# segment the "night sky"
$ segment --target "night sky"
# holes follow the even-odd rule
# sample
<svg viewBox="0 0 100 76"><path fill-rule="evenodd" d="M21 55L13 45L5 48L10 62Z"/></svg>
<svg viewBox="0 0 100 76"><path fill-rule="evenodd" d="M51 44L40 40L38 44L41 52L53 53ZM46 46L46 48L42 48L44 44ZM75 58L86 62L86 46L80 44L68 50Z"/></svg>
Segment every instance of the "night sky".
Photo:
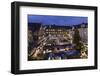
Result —
<svg viewBox="0 0 100 76"><path fill-rule="evenodd" d="M45 15L28 15L28 23L41 23L45 25L53 24L58 25L67 25L65 26L69 25L67 26L71 25L69 26L74 25L75 25L83 23L88 23L88 17L72 16L59 16Z"/></svg>

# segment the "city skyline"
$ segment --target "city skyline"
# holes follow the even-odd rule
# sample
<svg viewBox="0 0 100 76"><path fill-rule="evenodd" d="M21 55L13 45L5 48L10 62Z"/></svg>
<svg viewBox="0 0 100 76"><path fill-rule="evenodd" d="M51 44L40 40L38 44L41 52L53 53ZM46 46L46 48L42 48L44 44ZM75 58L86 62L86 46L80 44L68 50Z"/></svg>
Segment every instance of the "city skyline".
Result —
<svg viewBox="0 0 100 76"><path fill-rule="evenodd" d="M88 57L88 26L88 19L87 17L71 16L58 16L36 15L28 15L28 59L29 61L34 60L55 60L72 59L87 59Z"/></svg>
<svg viewBox="0 0 100 76"><path fill-rule="evenodd" d="M64 25L68 26L66 25L70 26L77 25L83 23L88 23L88 17L84 17L74 16L58 16L44 15L28 15L28 23L41 23L45 25L55 24L56 25Z"/></svg>

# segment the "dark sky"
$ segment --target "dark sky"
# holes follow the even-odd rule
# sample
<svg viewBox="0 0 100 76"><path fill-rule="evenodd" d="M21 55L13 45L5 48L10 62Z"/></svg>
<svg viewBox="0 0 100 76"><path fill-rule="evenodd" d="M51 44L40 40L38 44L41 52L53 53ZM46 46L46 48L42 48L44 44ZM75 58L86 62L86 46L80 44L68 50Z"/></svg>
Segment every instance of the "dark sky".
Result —
<svg viewBox="0 0 100 76"><path fill-rule="evenodd" d="M59 16L45 15L28 15L28 23L36 23L49 24L63 25L75 25L83 23L87 23L88 21L88 17L84 17L74 16Z"/></svg>

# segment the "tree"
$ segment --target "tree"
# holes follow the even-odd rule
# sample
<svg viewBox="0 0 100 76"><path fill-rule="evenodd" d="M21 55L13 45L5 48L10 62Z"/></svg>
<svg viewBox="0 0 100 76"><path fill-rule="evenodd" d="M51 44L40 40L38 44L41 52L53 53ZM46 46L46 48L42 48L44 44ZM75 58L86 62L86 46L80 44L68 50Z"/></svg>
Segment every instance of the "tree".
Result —
<svg viewBox="0 0 100 76"><path fill-rule="evenodd" d="M75 28L73 38L73 42L76 46L75 45L75 49L80 51L81 49L82 44L81 44L80 40L81 42L81 38L79 32L79 31L80 30L76 29Z"/></svg>

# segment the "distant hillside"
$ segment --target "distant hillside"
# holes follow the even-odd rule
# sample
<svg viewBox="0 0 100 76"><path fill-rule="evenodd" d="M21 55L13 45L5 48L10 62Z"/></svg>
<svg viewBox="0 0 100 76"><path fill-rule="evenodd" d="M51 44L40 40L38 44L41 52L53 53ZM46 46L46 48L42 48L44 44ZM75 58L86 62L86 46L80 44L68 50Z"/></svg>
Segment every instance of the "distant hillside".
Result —
<svg viewBox="0 0 100 76"><path fill-rule="evenodd" d="M88 26L88 24L87 23L83 23L76 25L54 25L56 24L48 25L43 25L40 23L28 23L29 29L31 26L31 29L36 30L37 28L37 30L42 26L46 26L46 28L56 28L54 29L61 28L72 29L73 27L76 28L82 28L80 27L87 28Z"/></svg>

